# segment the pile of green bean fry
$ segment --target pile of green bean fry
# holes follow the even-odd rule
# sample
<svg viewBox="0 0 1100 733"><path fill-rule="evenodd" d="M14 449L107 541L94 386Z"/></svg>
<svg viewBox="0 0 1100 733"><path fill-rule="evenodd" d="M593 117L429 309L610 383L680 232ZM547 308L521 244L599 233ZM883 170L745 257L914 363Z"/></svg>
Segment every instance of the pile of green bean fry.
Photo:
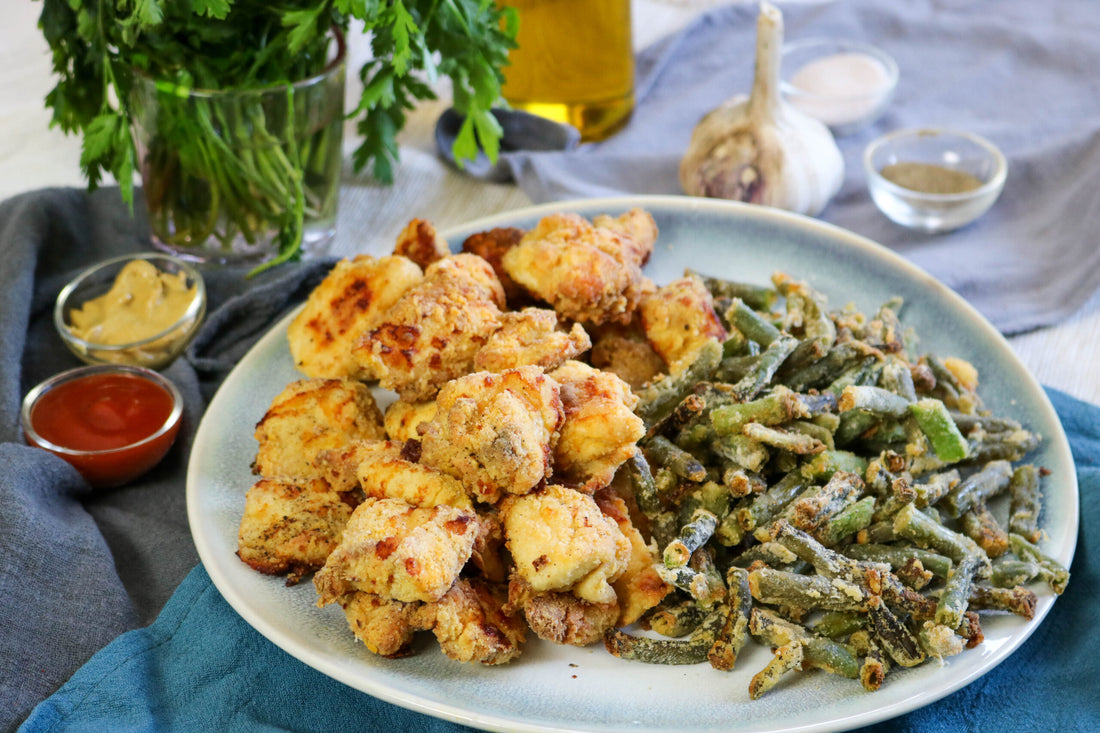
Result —
<svg viewBox="0 0 1100 733"><path fill-rule="evenodd" d="M781 273L769 288L690 273L706 285L730 336L706 343L689 367L641 388L636 411L648 428L637 455L623 467L642 520L660 555L659 573L675 590L641 622L654 635L615 630L604 636L606 649L620 658L659 664L704 664L729 671L749 638L773 650L773 658L753 676L748 694L756 700L791 671L818 669L860 681L865 690L878 690L892 667L909 667L958 653L983 641L979 614L996 611L1032 618L1037 596L1027 585L1044 584L1059 595L1068 583L1068 571L1038 548L1042 469L1023 460L1041 439L1014 420L989 414L977 392L977 372L965 361L919 353L915 335L901 325L901 299L892 299L868 316L850 305L830 312L822 293Z"/></svg>

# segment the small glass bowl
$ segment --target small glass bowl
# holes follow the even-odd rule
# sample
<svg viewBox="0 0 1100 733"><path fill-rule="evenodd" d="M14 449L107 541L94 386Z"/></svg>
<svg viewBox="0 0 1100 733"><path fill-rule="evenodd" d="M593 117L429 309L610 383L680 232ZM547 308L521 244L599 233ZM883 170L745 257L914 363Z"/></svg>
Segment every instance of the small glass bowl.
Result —
<svg viewBox="0 0 1100 733"><path fill-rule="evenodd" d="M943 129L912 129L890 133L872 142L866 149L863 157L870 195L877 207L889 218L900 225L930 233L951 231L972 222L990 208L1002 191L1007 174L1007 161L999 149L986 139L970 133ZM981 181L980 187L960 193L928 193L904 187L884 178L881 172L888 165L907 162L928 164L966 173Z"/></svg>
<svg viewBox="0 0 1100 733"><path fill-rule="evenodd" d="M56 455L68 462L94 487L101 488L118 486L130 482L148 471L163 459L175 441L181 424L183 400L179 391L171 381L155 371L139 367L116 365L89 365L65 371L41 383L28 392L22 403L21 420L24 437L28 445L40 448ZM36 426L38 404L50 391L78 380L92 378L101 375L119 375L144 380L165 392L170 400L170 408L166 417L147 434L119 447L94 450L80 449L58 444L42 436ZM107 425L106 430L133 426L133 412L102 414L102 404L95 404L80 413L80 419L72 418L73 429L94 430L97 425Z"/></svg>
<svg viewBox="0 0 1100 733"><path fill-rule="evenodd" d="M166 254L152 253L142 253L116 257L99 263L85 270L61 290L55 305L54 322L57 330L68 348L81 360L90 364L123 364L159 369L167 366L183 351L194 336L205 314L207 299L204 281L198 270L183 260ZM194 297L180 317L160 332L144 338L126 343L109 344L86 340L75 335L72 329L72 312L91 300L107 293L124 267L134 260L143 260L152 264L161 272L171 274L183 273L186 285L195 291Z"/></svg>
<svg viewBox="0 0 1100 733"><path fill-rule="evenodd" d="M873 45L854 41L819 38L812 38L786 44L783 49L781 91L786 100L802 111L827 125L834 135L840 136L854 133L878 120L891 102L899 79L898 65L890 55Z"/></svg>

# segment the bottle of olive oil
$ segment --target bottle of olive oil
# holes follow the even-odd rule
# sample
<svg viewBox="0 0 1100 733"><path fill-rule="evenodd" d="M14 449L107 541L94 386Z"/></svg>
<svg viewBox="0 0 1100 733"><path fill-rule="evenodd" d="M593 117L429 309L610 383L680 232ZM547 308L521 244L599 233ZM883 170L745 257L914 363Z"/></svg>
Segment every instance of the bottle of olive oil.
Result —
<svg viewBox="0 0 1100 733"><path fill-rule="evenodd" d="M518 48L511 51L502 95L515 108L575 126L581 133L582 141L594 141L606 138L626 124L634 106L634 60L632 40L630 0L501 0L502 5L516 7L519 16Z"/></svg>

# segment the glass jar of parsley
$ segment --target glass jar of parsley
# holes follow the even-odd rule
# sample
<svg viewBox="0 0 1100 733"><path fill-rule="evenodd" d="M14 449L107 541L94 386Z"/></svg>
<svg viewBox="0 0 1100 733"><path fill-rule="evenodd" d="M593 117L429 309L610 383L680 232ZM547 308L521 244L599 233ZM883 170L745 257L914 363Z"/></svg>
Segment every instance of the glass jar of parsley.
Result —
<svg viewBox="0 0 1100 733"><path fill-rule="evenodd" d="M345 76L345 47L342 35L336 34L336 54L320 73L293 83L254 88L200 89L135 72L129 104L137 157L154 247L189 260L227 264L255 264L269 260L300 238L302 253L322 253L334 236L342 154Z"/></svg>

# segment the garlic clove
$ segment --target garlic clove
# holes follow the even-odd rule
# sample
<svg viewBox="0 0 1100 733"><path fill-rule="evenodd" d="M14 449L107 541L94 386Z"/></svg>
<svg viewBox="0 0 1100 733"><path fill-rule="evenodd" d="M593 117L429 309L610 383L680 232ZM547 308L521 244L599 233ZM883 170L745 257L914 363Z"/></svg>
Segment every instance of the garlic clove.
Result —
<svg viewBox="0 0 1100 733"><path fill-rule="evenodd" d="M773 5L765 0L761 4L758 18L754 81L750 95L733 97L704 116L696 127L680 167L680 183L688 195L729 199L772 206L812 216L820 213L840 188L844 173L843 159L831 133L825 125L793 107L782 98L779 85L783 28L782 13Z"/></svg>

